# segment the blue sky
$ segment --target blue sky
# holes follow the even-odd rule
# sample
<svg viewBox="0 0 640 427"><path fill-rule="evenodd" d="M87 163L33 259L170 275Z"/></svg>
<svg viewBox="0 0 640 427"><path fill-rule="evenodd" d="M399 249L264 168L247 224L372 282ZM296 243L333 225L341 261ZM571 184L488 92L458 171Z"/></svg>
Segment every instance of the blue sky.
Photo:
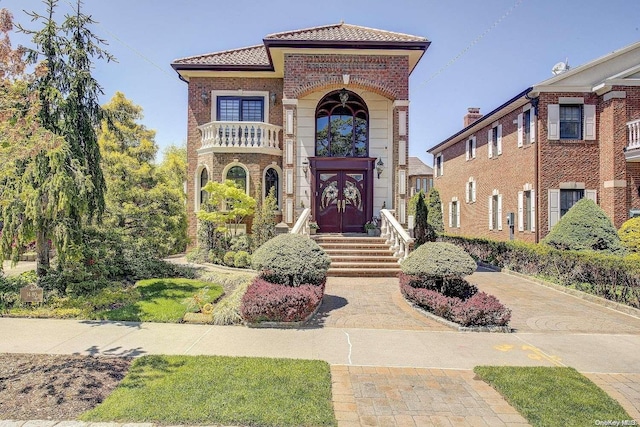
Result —
<svg viewBox="0 0 640 427"><path fill-rule="evenodd" d="M146 126L157 131L156 141L161 148L171 144L182 144L186 139L186 109L187 87L169 65L175 58L259 44L266 34L346 21L353 24L424 36L432 42L410 79L410 154L432 162L425 150L460 130L467 107L480 107L485 114L526 88L550 77L553 65L568 58L570 65L574 67L640 40L640 0L392 0L309 1L273 0L266 1L154 0L84 0L84 10L98 22L93 31L109 42L108 50L117 57L118 63L95 63L95 75L105 92L102 101L106 103L118 89L144 109ZM38 28L23 14L22 9L44 12L44 6L40 0L0 0L0 6L12 11L16 20L29 28ZM70 10L75 0L59 0L59 18ZM14 43L30 44L24 36L13 35Z"/></svg>

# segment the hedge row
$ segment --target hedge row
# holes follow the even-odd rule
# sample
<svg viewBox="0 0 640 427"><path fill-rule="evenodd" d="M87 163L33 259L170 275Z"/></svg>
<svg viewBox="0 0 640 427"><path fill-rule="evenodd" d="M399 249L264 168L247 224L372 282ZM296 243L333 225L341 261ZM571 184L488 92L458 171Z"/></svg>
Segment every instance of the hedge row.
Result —
<svg viewBox="0 0 640 427"><path fill-rule="evenodd" d="M401 280L400 287L402 294L408 299L436 315L464 326L506 326L511 319L511 312L493 296L480 291L465 300L452 296L446 296L435 290L411 286L407 280Z"/></svg>
<svg viewBox="0 0 640 427"><path fill-rule="evenodd" d="M441 236L442 240L458 245L478 260L503 268L546 279L565 286L571 286L583 291L640 309L640 258L633 255L624 257L613 255L600 254L594 252L560 251L541 244L531 244L520 242L501 242L478 238L470 238L455 236Z"/></svg>
<svg viewBox="0 0 640 427"><path fill-rule="evenodd" d="M276 322L291 322L302 321L312 313L321 302L324 292L324 282L320 285L304 284L294 287L271 283L257 276L248 288L242 299L241 306L241 314L244 320L250 323L255 323L267 321Z"/></svg>

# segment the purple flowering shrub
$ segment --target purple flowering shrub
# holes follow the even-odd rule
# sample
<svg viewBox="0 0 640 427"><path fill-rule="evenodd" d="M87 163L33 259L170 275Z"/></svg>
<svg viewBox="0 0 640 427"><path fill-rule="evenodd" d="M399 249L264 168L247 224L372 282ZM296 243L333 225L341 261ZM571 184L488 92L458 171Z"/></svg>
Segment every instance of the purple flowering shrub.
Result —
<svg viewBox="0 0 640 427"><path fill-rule="evenodd" d="M323 297L325 285L325 281L318 285L303 284L296 287L270 283L263 278L257 276L248 288L241 301L241 314L244 320L250 323L255 323L267 321L280 322L292 322L301 321L308 317L319 305Z"/></svg>
<svg viewBox="0 0 640 427"><path fill-rule="evenodd" d="M455 288L459 291L451 293L467 297L445 295L435 289L446 289L446 287L424 287L424 281L418 280L414 277L400 273L400 290L404 297L419 306L436 315L464 326L506 326L511 319L511 310L507 308L496 298L483 292L477 292L477 288L473 285L463 286L462 282L467 282L460 278L455 278Z"/></svg>

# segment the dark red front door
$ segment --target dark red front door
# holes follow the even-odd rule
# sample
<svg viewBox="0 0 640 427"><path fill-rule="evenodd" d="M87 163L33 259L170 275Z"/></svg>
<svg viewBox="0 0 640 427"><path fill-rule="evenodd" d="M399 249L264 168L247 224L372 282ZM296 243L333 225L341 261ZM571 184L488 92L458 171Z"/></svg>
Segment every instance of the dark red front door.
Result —
<svg viewBox="0 0 640 427"><path fill-rule="evenodd" d="M318 223L321 232L362 232L364 224L367 220L367 170L334 171L328 170L316 170L316 179L315 218Z"/></svg>

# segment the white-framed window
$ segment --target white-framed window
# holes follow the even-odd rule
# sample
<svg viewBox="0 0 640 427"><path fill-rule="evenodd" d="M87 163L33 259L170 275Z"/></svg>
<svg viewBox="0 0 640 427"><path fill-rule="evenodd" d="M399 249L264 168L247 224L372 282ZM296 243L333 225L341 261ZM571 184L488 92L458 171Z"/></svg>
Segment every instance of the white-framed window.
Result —
<svg viewBox="0 0 640 427"><path fill-rule="evenodd" d="M476 138L475 136L471 136L466 142L466 161L476 158Z"/></svg>
<svg viewBox="0 0 640 427"><path fill-rule="evenodd" d="M449 205L449 228L460 228L460 205L457 197L453 197Z"/></svg>
<svg viewBox="0 0 640 427"><path fill-rule="evenodd" d="M475 203L476 201L476 182L474 178L472 177L471 176L465 186L465 195L466 203Z"/></svg>
<svg viewBox="0 0 640 427"><path fill-rule="evenodd" d="M489 230L495 230L499 231L502 230L502 196L497 189L494 189L492 194L489 198L488 203L489 213L488 217L489 221Z"/></svg>
<svg viewBox="0 0 640 427"><path fill-rule="evenodd" d="M416 178L415 187L415 191L416 193L420 191L421 189L421 180L420 178Z"/></svg>
<svg viewBox="0 0 640 427"><path fill-rule="evenodd" d="M536 134L535 128L536 122L535 113L533 108L528 108L518 115L518 128L517 132L518 142L518 147L522 147L528 144L531 144L535 142Z"/></svg>
<svg viewBox="0 0 640 427"><path fill-rule="evenodd" d="M230 180L234 182L238 188L243 189L246 194L250 194L249 189L249 173L248 169L244 164L237 162L233 162L225 166L222 176L223 176L223 180Z"/></svg>
<svg viewBox="0 0 640 427"><path fill-rule="evenodd" d="M502 154L502 125L496 123L492 128L488 130L488 158L495 158Z"/></svg>
<svg viewBox="0 0 640 427"><path fill-rule="evenodd" d="M269 117L269 100L270 96L268 91L252 91L236 90L232 91L224 90L214 90L211 94L211 113L212 121L239 121L262 122L267 122Z"/></svg>
<svg viewBox="0 0 640 427"><path fill-rule="evenodd" d="M436 177L442 176L443 174L443 165L444 161L442 153L438 153L434 158L434 166Z"/></svg>
<svg viewBox="0 0 640 427"><path fill-rule="evenodd" d="M263 195L262 193L263 200L267 197L271 189L274 188L274 193L276 200L277 207L280 209L281 203L281 182L282 170L275 164L271 164L264 169L263 174Z"/></svg>
<svg viewBox="0 0 640 427"><path fill-rule="evenodd" d="M584 99L579 97L574 98L560 98L558 104L549 104L547 107L548 111L547 136L548 140L595 140L596 134L596 105L584 104Z"/></svg>
<svg viewBox="0 0 640 427"><path fill-rule="evenodd" d="M531 184L525 184L522 191L518 191L518 230L521 232L527 231L534 232L536 229L536 206L535 191L533 189Z"/></svg>
<svg viewBox="0 0 640 427"><path fill-rule="evenodd" d="M572 188L548 189L548 229L550 230L569 209L582 198L587 198L592 200L597 204L597 190L584 189L584 185L582 188L574 188L578 186Z"/></svg>

